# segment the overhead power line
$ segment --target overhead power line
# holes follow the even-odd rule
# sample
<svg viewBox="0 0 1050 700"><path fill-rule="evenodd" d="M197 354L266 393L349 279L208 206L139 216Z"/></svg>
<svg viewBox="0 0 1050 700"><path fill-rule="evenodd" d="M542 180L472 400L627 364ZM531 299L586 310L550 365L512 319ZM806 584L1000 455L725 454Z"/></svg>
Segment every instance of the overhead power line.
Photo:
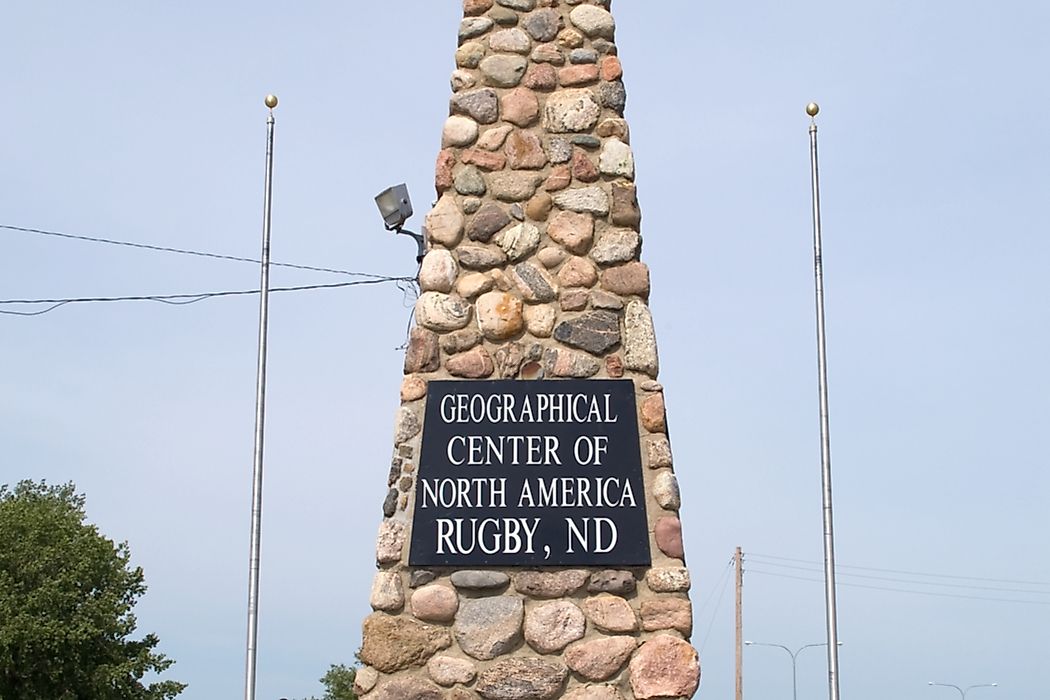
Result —
<svg viewBox="0 0 1050 700"><path fill-rule="evenodd" d="M68 304L140 301L150 301L176 305L186 305L213 298L260 294L260 289L231 290L190 294L145 295L101 297L85 297L42 299L22 299L0 300L0 305L31 305L50 304L49 308L33 311L19 311L0 309L0 314L23 316L38 316L49 312ZM271 288L270 292L295 292L313 290L342 288L363 285L372 285L392 282L401 284L415 282L414 278L404 277L376 277L375 278L337 283L294 286Z"/></svg>
<svg viewBox="0 0 1050 700"><path fill-rule="evenodd" d="M215 253L204 251L163 246L61 232L41 229L0 224L0 229L86 242L153 251L200 257L220 260L261 264L260 260L253 258ZM355 272L334 268L277 262L270 262L271 266L307 271L327 273L381 280L387 280L383 276L367 273Z"/></svg>

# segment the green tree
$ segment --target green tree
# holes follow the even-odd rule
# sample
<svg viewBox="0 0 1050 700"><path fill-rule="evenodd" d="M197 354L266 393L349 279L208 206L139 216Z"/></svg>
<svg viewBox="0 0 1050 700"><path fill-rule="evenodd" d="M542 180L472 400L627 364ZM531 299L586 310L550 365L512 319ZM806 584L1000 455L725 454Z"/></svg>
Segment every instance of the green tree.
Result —
<svg viewBox="0 0 1050 700"><path fill-rule="evenodd" d="M14 487L0 486L0 698L11 700L162 700L176 697L186 685L172 681L142 683L145 674L165 671L173 662L155 650L159 638L149 633L139 640L131 639L137 624L131 609L146 589L141 568L131 566L128 543L116 544L85 521L84 496L76 493L73 483L57 486L23 480Z"/></svg>
<svg viewBox="0 0 1050 700"><path fill-rule="evenodd" d="M337 665L332 664L320 681L325 687L325 693L321 700L358 700L354 687L356 676L356 669L341 664Z"/></svg>

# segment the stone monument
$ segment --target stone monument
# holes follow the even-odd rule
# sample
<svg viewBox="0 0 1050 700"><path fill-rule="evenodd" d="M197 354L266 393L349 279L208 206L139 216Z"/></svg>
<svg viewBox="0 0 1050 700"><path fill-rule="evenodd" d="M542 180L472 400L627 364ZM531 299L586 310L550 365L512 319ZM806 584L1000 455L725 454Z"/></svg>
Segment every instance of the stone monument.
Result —
<svg viewBox="0 0 1050 700"><path fill-rule="evenodd" d="M649 270L639 259L641 244L634 161L624 112L626 97L608 0L464 0L450 106L435 170L438 201L426 218L427 251L419 275L421 292L405 360L391 469L376 551L378 569L371 594L372 613L365 621L356 690L368 700L547 700L639 700L692 697L701 672L691 637L690 577L684 561L677 486L668 438L653 322L648 308Z"/></svg>

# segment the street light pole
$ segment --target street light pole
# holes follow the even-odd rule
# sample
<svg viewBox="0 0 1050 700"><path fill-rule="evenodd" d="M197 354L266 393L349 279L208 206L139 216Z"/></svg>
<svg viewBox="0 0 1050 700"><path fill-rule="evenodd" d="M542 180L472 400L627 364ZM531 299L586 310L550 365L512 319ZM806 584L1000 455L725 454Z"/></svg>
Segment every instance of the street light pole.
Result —
<svg viewBox="0 0 1050 700"><path fill-rule="evenodd" d="M797 700L797 657L804 649L815 647L826 646L827 642L808 644L803 646L794 651L784 645L773 643L766 643L747 641L744 644L748 646L766 646L779 648L788 653L792 661L793 689L793 700Z"/></svg>
<svg viewBox="0 0 1050 700"><path fill-rule="evenodd" d="M930 686L937 686L953 688L959 692L961 700L965 700L967 693L972 689L984 687L997 687L999 683L979 684L969 686L964 689L954 684L937 683L932 681L927 684Z"/></svg>

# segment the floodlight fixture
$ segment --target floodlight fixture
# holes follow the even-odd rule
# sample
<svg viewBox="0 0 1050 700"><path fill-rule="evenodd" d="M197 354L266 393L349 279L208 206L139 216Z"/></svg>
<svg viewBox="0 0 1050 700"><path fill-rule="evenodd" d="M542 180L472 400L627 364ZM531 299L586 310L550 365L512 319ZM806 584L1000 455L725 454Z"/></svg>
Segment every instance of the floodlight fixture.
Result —
<svg viewBox="0 0 1050 700"><path fill-rule="evenodd" d="M412 215L413 211L407 186L403 183L388 188L374 198L379 209L387 230L412 237L417 242L417 262L421 263L426 254L425 229L422 234L404 230L403 226Z"/></svg>
<svg viewBox="0 0 1050 700"><path fill-rule="evenodd" d="M400 231L403 226L413 213L410 197L406 185L402 183L388 188L374 198L384 220L387 230Z"/></svg>

